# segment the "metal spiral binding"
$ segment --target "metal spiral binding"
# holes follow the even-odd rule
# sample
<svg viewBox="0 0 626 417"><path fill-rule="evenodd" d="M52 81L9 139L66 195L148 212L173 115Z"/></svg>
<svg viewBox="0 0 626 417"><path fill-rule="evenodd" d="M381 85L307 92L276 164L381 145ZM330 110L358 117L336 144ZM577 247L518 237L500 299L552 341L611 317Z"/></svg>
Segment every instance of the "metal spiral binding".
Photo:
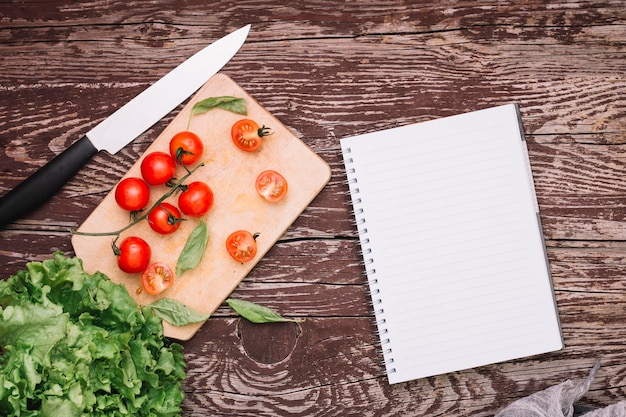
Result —
<svg viewBox="0 0 626 417"><path fill-rule="evenodd" d="M391 346L391 336L386 325L385 312L383 306L383 295L381 290L378 286L379 282L376 276L375 259L375 255L370 245L370 241L368 233L365 209L361 206L363 202L360 196L360 190L358 186L357 171L355 167L351 166L354 162L353 158L348 155L352 152L350 148L343 148L342 153L346 176L345 185L347 185L352 204L352 208L353 224L356 228L359 236L361 249L360 254L362 259L360 263L363 268L363 272L366 276L370 298L367 305L371 305L375 316L376 334L380 343L379 348L382 354L381 365L385 367L388 373L396 372L396 369L391 366L394 362Z"/></svg>
<svg viewBox="0 0 626 417"><path fill-rule="evenodd" d="M373 264L374 262L373 258L363 258L363 259L360 263L361 266L367 267L369 265Z"/></svg>
<svg viewBox="0 0 626 417"><path fill-rule="evenodd" d="M353 225L358 227L359 226L366 223L364 218L355 218L352 222ZM362 213L362 209L358 209L361 210Z"/></svg>
<svg viewBox="0 0 626 417"><path fill-rule="evenodd" d="M362 208L358 208L360 209L352 209L350 212L351 216L355 218L360 215L363 215L364 213L364 209ZM352 222L353 226L355 224L355 220L353 220Z"/></svg>
<svg viewBox="0 0 626 417"><path fill-rule="evenodd" d="M370 290L370 294L371 300L370 302L372 306L376 306L382 304L382 298L380 298L380 289L376 288L372 290Z"/></svg>

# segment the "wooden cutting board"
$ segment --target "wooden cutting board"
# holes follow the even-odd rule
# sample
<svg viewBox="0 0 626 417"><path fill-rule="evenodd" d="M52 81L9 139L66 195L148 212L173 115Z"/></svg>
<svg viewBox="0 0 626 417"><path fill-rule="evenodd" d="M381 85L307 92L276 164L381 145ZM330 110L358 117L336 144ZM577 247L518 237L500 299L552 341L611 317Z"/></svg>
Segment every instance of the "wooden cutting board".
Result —
<svg viewBox="0 0 626 417"><path fill-rule="evenodd" d="M245 117L220 109L213 109L206 113L193 116L189 129L199 135L205 145L204 160L207 164L193 173L188 182L196 180L205 181L214 191L214 205L204 217L209 230L209 241L200 266L176 278L175 284L159 296L151 296L141 289L140 274L126 274L119 269L111 248L112 236L100 237L73 235L72 242L76 255L83 260L85 270L90 273L101 271L114 281L123 284L140 305L147 305L161 297L175 299L202 313L213 313L329 181L331 173L330 166L317 155L229 77L218 73L203 86L124 176L140 176L140 162L147 153L159 150L167 153L170 139L177 132L186 130L192 106L202 99L218 96L231 96L243 98L247 105L249 118L272 129L273 135L265 137L260 151L251 153L238 150L230 138L230 128L234 122ZM130 234L141 237L152 246L152 262L165 262L174 270L179 255L190 233L198 223L198 219L188 218L173 235L160 235L153 231L144 220L123 233L117 243ZM78 229L82 232L105 232L118 230L129 223L129 214L116 205L113 189ZM241 264L230 258L225 249L225 240L230 233L241 228L258 234L258 254L253 261ZM280 203L272 204L264 201L255 192L255 180L258 174L267 169L276 170L286 178L289 186L287 195ZM188 340L198 331L202 323L179 327L164 322L166 336L181 340ZM151 205L168 190L165 186L151 187ZM184 176L184 168L178 167L177 178ZM176 197L170 197L167 201L176 203Z"/></svg>

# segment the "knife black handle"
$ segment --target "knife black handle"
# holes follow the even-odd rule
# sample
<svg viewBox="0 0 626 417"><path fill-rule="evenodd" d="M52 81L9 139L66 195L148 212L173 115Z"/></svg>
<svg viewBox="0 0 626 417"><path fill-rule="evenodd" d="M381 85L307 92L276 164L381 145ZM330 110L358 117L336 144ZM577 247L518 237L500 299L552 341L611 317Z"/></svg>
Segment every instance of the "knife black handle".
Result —
<svg viewBox="0 0 626 417"><path fill-rule="evenodd" d="M85 135L13 189L0 199L0 229L4 229L9 224L43 204L46 200L59 191L66 182L70 180L79 169L98 151L86 136Z"/></svg>

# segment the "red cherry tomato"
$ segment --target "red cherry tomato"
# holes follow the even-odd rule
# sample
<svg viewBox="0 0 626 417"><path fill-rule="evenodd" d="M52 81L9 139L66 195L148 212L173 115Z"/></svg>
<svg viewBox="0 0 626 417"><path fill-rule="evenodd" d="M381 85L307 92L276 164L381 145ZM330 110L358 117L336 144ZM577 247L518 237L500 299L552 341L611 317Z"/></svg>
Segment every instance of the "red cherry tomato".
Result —
<svg viewBox="0 0 626 417"><path fill-rule="evenodd" d="M173 285L175 278L171 268L167 265L161 262L157 262L152 264L143 272L141 282L142 282L142 286L147 293L151 295L158 295Z"/></svg>
<svg viewBox="0 0 626 417"><path fill-rule="evenodd" d="M143 179L135 177L128 177L119 182L115 190L115 199L117 203L122 209L130 211L138 211L144 209L148 203L150 196L150 190L148 184Z"/></svg>
<svg viewBox="0 0 626 417"><path fill-rule="evenodd" d="M181 211L186 215L196 217L200 217L207 213L212 206L214 198L211 188L205 183L200 181L190 183L186 186L186 190L179 195L178 201L178 205Z"/></svg>
<svg viewBox="0 0 626 417"><path fill-rule="evenodd" d="M179 227L182 220L180 212L175 206L167 202L163 202L156 207L148 214L147 219L151 228L158 233L163 234L169 234L175 232Z"/></svg>
<svg viewBox="0 0 626 417"><path fill-rule="evenodd" d="M158 152L152 152L145 156L141 163L141 173L144 180L151 185L159 185L164 184L169 181L174 177L176 169L176 162L168 153L156 151Z"/></svg>
<svg viewBox="0 0 626 417"><path fill-rule="evenodd" d="M259 235L253 235L249 232L244 230L240 230L230 234L226 241L226 249L230 256L235 260L239 262L247 262L253 259L257 253L257 248L256 237Z"/></svg>
<svg viewBox="0 0 626 417"><path fill-rule="evenodd" d="M262 143L262 138L270 134L269 128L263 126L259 128L258 124L254 121L250 119L241 119L233 124L231 131L231 137L236 146L240 149L250 152L258 150Z"/></svg>
<svg viewBox="0 0 626 417"><path fill-rule="evenodd" d="M281 200L287 192L288 188L288 183L282 175L273 170L265 170L256 179L255 187L257 192L262 198L271 203L275 203Z"/></svg>
<svg viewBox="0 0 626 417"><path fill-rule="evenodd" d="M169 150L171 157L185 165L192 165L199 161L204 151L204 146L202 141L195 133L188 131L182 131L173 136L169 144Z"/></svg>
<svg viewBox="0 0 626 417"><path fill-rule="evenodd" d="M117 260L118 265L121 270L128 273L136 273L144 271L148 267L151 256L151 249L148 243L140 237L131 236L124 239L120 245L119 250L119 254Z"/></svg>

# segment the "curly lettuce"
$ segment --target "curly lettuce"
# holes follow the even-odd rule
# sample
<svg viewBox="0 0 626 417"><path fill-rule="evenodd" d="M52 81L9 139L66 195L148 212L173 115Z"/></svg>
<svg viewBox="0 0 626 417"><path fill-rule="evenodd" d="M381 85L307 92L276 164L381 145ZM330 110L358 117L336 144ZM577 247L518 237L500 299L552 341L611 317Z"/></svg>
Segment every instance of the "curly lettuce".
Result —
<svg viewBox="0 0 626 417"><path fill-rule="evenodd" d="M31 417L144 416L155 417L180 415L183 397L182 380L186 377L182 346L164 339L161 319L155 316L151 308L141 308L130 296L124 287L111 281L102 273L89 274L84 271L79 258L67 258L58 251L51 260L27 263L26 269L0 283L0 415L10 417Z"/></svg>

